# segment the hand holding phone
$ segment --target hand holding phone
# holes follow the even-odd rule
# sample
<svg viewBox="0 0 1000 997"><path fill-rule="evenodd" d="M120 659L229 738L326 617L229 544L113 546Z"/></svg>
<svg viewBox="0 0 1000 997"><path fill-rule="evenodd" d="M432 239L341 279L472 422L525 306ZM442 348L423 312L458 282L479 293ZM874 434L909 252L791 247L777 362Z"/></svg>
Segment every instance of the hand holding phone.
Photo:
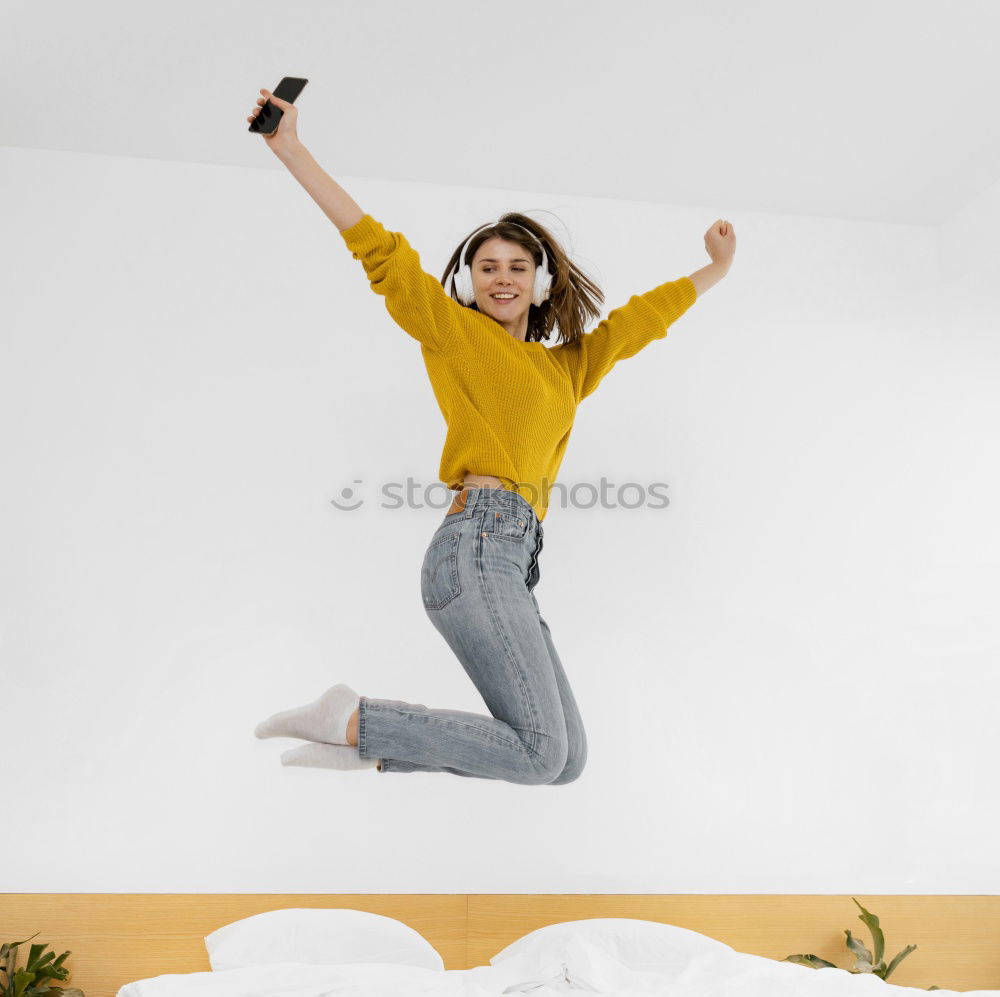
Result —
<svg viewBox="0 0 1000 997"><path fill-rule="evenodd" d="M272 150L279 154L299 144L297 133L297 110L292 103L309 81L303 78L283 77L273 93L262 88L260 92L263 96L257 99L257 106L248 119L250 126L248 130L262 135Z"/></svg>

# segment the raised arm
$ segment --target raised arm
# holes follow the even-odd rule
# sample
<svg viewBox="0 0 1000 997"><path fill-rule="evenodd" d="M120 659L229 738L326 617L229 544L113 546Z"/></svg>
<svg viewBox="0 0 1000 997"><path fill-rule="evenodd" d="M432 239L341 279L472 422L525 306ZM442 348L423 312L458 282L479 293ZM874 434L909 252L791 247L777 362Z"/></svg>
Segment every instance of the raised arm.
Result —
<svg viewBox="0 0 1000 997"><path fill-rule="evenodd" d="M699 298L710 288L723 278L728 272L729 266L713 262L690 275L690 279L695 285Z"/></svg>
<svg viewBox="0 0 1000 997"><path fill-rule="evenodd" d="M329 176L312 156L305 146L300 144L281 153L279 158L334 224L342 231L353 226L364 216L365 212L333 178Z"/></svg>
<svg viewBox="0 0 1000 997"><path fill-rule="evenodd" d="M727 274L735 251L735 237L731 224L725 220L717 220L705 234L705 246L712 262L689 276L665 283L645 293L632 296L626 304L615 309L593 330L574 342L559 345L550 351L554 358L565 367L573 385L575 397L578 403L591 394L619 360L633 356L654 340L664 338L670 326L682 316L701 295Z"/></svg>
<svg viewBox="0 0 1000 997"><path fill-rule="evenodd" d="M699 297L727 274L730 268L735 251L735 234L730 221L721 219L715 221L705 234L704 243L712 262L689 276L695 286Z"/></svg>
<svg viewBox="0 0 1000 997"><path fill-rule="evenodd" d="M263 138L268 146L301 184L340 231L357 223L366 214L355 201L322 169L299 139L297 133L297 122L298 110L293 104L278 98L268 90L261 88L262 96L257 98L257 106L248 118L252 123L268 100L282 110L282 117L274 133L263 133Z"/></svg>
<svg viewBox="0 0 1000 997"><path fill-rule="evenodd" d="M269 99L284 112L276 130L263 136L267 144L337 227L354 258L361 261L373 291L384 297L386 309L399 327L430 350L444 351L448 346L464 306L447 294L439 281L422 269L419 256L401 233L389 231L362 209L335 180L322 169L297 137L297 108L262 89L259 106ZM251 116L250 121L261 111L259 107Z"/></svg>
<svg viewBox="0 0 1000 997"><path fill-rule="evenodd" d="M627 303L614 309L591 331L574 341L551 348L550 353L568 372L577 404L592 393L611 369L621 360L633 356L654 340L665 338L669 327L682 316L695 301L697 296L693 280L682 277L641 294L631 296Z"/></svg>

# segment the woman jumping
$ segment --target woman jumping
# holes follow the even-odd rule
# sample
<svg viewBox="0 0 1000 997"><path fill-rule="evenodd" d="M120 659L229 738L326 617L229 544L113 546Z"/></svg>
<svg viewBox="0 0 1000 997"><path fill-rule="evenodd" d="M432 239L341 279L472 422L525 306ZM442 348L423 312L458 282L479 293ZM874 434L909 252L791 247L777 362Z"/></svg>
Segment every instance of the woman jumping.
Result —
<svg viewBox="0 0 1000 997"><path fill-rule="evenodd" d="M310 704L275 714L257 726L256 737L293 737L311 742L282 753L282 764L343 769L377 768L380 772L438 772L531 785L568 783L578 778L586 763L587 743L579 708L533 591L537 585L549 491L557 476L580 401L590 395L619 359L630 357L666 331L705 291L728 273L735 251L735 234L727 220L715 221L704 237L711 264L694 273L633 296L587 334L583 325L599 315L603 292L570 261L550 232L525 214L507 213L474 231L454 252L441 281L422 270L419 258L402 234L386 230L321 169L298 138L296 107L262 89L251 122L268 99L284 113L277 128L265 141L336 226L395 322L418 343L447 431L438 476L457 496L430 539L420 573L424 609L481 694L491 716L358 695L349 685L337 684ZM544 345L558 328L557 344Z"/></svg>

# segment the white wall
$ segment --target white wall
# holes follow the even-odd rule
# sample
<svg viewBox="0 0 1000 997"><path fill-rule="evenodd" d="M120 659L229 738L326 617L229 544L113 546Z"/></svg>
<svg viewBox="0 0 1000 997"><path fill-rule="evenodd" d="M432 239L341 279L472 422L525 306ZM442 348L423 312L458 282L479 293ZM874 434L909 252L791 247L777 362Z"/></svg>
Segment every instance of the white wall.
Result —
<svg viewBox="0 0 1000 997"><path fill-rule="evenodd" d="M573 254L606 290L605 309L708 263L701 237L715 217L731 218L739 240L734 268L656 343L618 366L580 408L560 482L668 483L666 510L549 508L538 595L588 725L589 766L575 784L534 788L451 776L283 769L278 755L294 742L253 738L256 722L344 680L367 695L484 712L483 702L423 613L419 561L447 502L443 484L430 489L435 508L379 509L378 487L407 477L434 486L444 431L416 343L394 324L335 229L286 171L2 149L4 315L0 362L2 754L7 794L0 891L995 893L1000 887L995 845L1000 582L997 249L998 187L941 229L756 214L713 203L696 210L492 189L462 189L336 176L369 213L409 238L436 277L466 231L506 210L552 211L568 230ZM329 500L356 479L363 507L338 513Z"/></svg>

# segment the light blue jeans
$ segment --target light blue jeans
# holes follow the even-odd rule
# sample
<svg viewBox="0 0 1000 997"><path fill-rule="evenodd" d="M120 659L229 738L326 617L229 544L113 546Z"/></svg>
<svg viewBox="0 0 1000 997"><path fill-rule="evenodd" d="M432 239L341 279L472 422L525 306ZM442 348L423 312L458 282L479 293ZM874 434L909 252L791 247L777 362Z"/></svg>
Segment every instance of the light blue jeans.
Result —
<svg viewBox="0 0 1000 997"><path fill-rule="evenodd" d="M532 785L568 783L578 778L586 762L586 737L577 704L533 591L540 577L538 558L543 546L543 529L531 505L518 493L501 488L467 487L465 508L446 515L431 538L421 566L421 595L427 614L478 689L492 716L361 696L358 711L358 748L360 757L382 759L382 772L432 771Z"/></svg>

